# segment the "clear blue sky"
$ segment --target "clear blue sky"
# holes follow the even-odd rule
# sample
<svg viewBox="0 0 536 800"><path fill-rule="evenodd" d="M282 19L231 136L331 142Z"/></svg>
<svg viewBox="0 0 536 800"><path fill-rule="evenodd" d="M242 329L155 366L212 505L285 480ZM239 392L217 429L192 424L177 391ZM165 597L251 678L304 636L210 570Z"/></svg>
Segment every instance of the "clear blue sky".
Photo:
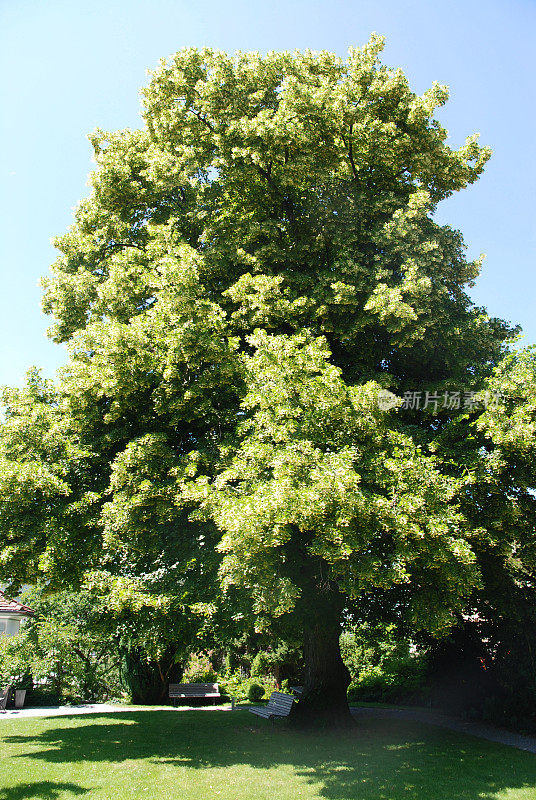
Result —
<svg viewBox="0 0 536 800"><path fill-rule="evenodd" d="M482 134L481 142L492 145L495 154L478 184L440 206L439 219L463 230L470 254L487 253L483 274L472 294L477 303L486 305L493 314L521 323L527 344L536 342L534 250L534 189L536 185L534 63L536 44L536 2L529 0L339 0L304 1L206 0L202 4L171 0L0 0L1 129L0 134L0 258L2 301L0 320L0 384L21 384L26 368L35 363L50 377L65 358L65 350L44 338L49 321L41 314L39 280L55 257L49 238L63 232L72 219L72 209L87 192L86 177L92 166L86 134L97 126L106 129L139 127L139 89L147 82L146 69L183 46L211 46L226 50L328 49L344 55L350 45L363 45L373 30L388 37L383 62L404 68L415 90L423 92L434 79L451 87L451 101L439 114L456 147L474 130Z"/></svg>

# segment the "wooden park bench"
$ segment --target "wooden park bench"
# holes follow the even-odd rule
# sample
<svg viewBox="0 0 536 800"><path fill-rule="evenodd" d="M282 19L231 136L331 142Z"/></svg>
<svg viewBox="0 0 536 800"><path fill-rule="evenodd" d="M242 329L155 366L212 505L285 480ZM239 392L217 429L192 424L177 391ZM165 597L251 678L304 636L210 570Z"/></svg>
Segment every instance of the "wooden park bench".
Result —
<svg viewBox="0 0 536 800"><path fill-rule="evenodd" d="M169 696L172 700L175 706L178 699L203 698L212 698L214 702L220 695L218 684L212 683L194 683L192 684L169 684Z"/></svg>
<svg viewBox="0 0 536 800"><path fill-rule="evenodd" d="M9 698L11 687L9 686L0 692L0 713L6 713L6 708Z"/></svg>
<svg viewBox="0 0 536 800"><path fill-rule="evenodd" d="M264 718L281 717L286 717L289 715L295 698L289 695L277 692L273 692L270 697L268 704L266 706L256 707L252 707L247 709L252 713Z"/></svg>

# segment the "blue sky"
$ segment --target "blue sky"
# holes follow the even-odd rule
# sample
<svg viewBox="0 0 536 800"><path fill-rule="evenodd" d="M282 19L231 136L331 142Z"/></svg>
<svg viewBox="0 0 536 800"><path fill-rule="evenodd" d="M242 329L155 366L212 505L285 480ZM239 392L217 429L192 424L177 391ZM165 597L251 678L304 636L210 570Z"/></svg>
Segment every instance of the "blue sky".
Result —
<svg viewBox="0 0 536 800"><path fill-rule="evenodd" d="M39 280L55 257L49 238L63 232L72 219L72 209L87 192L86 178L93 165L86 134L95 128L113 129L139 126L139 90L147 81L146 70L183 46L211 46L226 50L330 49L343 56L350 45L363 45L373 30L388 37L383 62L404 68L415 91L422 92L435 80L450 85L452 99L439 115L456 147L473 131L481 132L481 141L492 146L495 154L479 183L441 205L437 218L463 231L470 256L487 253L482 276L471 293L477 303L486 305L492 314L521 323L525 332L524 344L536 343L534 251L534 189L536 185L534 75L536 35L536 2L532 0L339 0L267 2L256 0L206 0L201 4L167 0L0 0L1 129L0 134L0 265L3 302L0 318L0 384L21 384L27 367L36 363L49 377L66 358L64 349L47 340L44 333L50 321L41 314Z"/></svg>

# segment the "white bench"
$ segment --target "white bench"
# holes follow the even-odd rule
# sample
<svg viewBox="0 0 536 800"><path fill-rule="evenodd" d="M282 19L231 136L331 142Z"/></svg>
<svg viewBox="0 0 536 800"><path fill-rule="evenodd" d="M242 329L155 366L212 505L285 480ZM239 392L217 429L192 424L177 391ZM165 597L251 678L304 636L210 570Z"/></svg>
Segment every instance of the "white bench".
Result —
<svg viewBox="0 0 536 800"><path fill-rule="evenodd" d="M169 684L169 696L174 702L179 699L200 698L213 698L213 700L221 696L219 690L218 684L210 683L195 683L191 684Z"/></svg>
<svg viewBox="0 0 536 800"><path fill-rule="evenodd" d="M252 707L247 710L252 713L264 718L279 717L287 717L290 713L294 700L293 696L277 692L273 692L270 697L268 704L266 706L256 707Z"/></svg>

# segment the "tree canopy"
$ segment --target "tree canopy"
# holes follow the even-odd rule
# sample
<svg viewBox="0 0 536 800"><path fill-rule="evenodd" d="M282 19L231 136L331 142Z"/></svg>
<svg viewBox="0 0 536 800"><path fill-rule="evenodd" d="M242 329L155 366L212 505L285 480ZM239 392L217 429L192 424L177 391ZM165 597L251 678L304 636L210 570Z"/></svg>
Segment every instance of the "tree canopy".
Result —
<svg viewBox="0 0 536 800"><path fill-rule="evenodd" d="M516 437L501 416L485 413L474 397L491 386L488 382L502 360L515 330L474 305L467 293L481 266L466 259L462 234L433 220L437 203L478 179L491 152L474 135L456 151L433 113L447 101L447 88L436 85L418 97L402 72L380 64L383 39L374 35L365 47L350 50L346 61L329 52L228 54L187 48L159 64L143 94L143 129L91 134L96 163L90 196L79 204L72 227L55 242L60 254L44 284L44 308L55 320L50 335L69 346L70 360L54 388L32 374L25 390L5 393L6 417L0 436L1 573L15 582L43 576L53 585L85 581L110 593L111 603L132 603L181 616L185 637L227 607L231 617L264 628L276 617L301 632L307 663L300 715L345 715L347 677L337 645L341 622L356 609L377 602L405 625L438 633L446 630L483 581L479 553L500 546L511 551L512 539L492 512L479 518L491 492L503 522L513 511L514 476L497 453ZM419 409L403 399L421 394L431 401ZM379 400L388 389L394 398L386 409ZM522 502L531 503L526 481Z"/></svg>

